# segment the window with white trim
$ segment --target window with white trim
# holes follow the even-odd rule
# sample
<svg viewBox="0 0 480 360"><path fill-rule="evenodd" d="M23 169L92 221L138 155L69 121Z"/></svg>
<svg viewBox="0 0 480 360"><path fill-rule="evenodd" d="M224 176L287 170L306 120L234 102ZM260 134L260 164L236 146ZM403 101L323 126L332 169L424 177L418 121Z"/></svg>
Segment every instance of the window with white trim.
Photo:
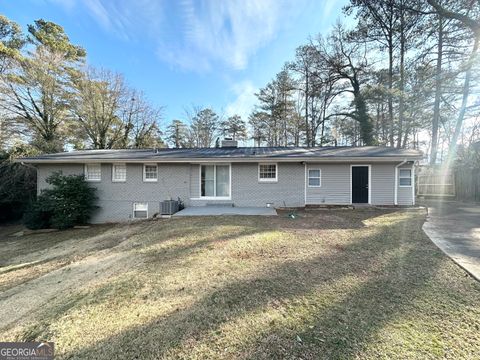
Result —
<svg viewBox="0 0 480 360"><path fill-rule="evenodd" d="M133 216L135 219L139 219L148 218L148 203L134 203L133 206Z"/></svg>
<svg viewBox="0 0 480 360"><path fill-rule="evenodd" d="M156 182L158 179L158 169L156 164L144 164L144 168L143 179L145 182Z"/></svg>
<svg viewBox="0 0 480 360"><path fill-rule="evenodd" d="M278 178L277 175L277 164L259 164L258 176L258 180L261 182L276 182Z"/></svg>
<svg viewBox="0 0 480 360"><path fill-rule="evenodd" d="M412 173L411 169L400 169L399 172L399 186L402 187L408 187L412 186Z"/></svg>
<svg viewBox="0 0 480 360"><path fill-rule="evenodd" d="M126 165L124 164L113 164L112 167L112 181L115 182L125 182L126 180Z"/></svg>
<svg viewBox="0 0 480 360"><path fill-rule="evenodd" d="M101 164L85 164L85 177L86 181L101 181Z"/></svg>
<svg viewBox="0 0 480 360"><path fill-rule="evenodd" d="M209 197L226 198L230 197L230 165L201 165L200 173L200 185L201 197Z"/></svg>
<svg viewBox="0 0 480 360"><path fill-rule="evenodd" d="M321 187L321 170L319 169L309 169L308 172L308 186L311 187Z"/></svg>

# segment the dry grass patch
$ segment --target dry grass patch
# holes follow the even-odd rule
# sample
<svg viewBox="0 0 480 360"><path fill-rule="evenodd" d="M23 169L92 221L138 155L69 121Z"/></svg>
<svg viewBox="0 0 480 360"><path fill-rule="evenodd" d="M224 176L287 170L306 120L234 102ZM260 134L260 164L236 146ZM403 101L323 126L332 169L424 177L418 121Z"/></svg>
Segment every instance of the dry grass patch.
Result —
<svg viewBox="0 0 480 360"><path fill-rule="evenodd" d="M424 219L422 211L357 210L303 211L295 221L283 215L276 218L246 217L215 217L182 218L98 227L6 240L8 256L1 256L0 282L9 288L0 295L0 307L11 309L20 304L29 310L20 317L9 312L1 314L0 338L7 340L45 339L55 341L59 358L105 359L116 358L132 359L185 358L191 359L240 358L296 358L307 359L330 358L478 358L480 354L480 286L447 258L426 238L421 229ZM49 261L58 265L29 278L28 271L36 272ZM43 291L41 296L30 296L36 291ZM20 285L15 276L23 279Z"/></svg>

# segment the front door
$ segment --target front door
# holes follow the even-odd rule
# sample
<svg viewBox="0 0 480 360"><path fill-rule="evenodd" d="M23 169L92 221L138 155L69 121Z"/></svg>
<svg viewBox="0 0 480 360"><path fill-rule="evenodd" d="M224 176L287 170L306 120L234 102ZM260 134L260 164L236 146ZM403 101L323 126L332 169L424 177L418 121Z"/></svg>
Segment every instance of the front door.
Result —
<svg viewBox="0 0 480 360"><path fill-rule="evenodd" d="M352 203L368 203L369 198L368 194L369 190L368 188L369 178L369 170L368 166L352 166Z"/></svg>

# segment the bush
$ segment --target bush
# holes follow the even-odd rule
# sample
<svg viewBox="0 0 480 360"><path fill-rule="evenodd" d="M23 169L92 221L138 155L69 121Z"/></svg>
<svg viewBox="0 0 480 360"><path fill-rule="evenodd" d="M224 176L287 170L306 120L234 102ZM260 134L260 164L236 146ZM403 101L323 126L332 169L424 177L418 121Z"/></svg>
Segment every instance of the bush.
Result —
<svg viewBox="0 0 480 360"><path fill-rule="evenodd" d="M41 229L50 227L50 220L53 215L51 211L44 209L45 205L43 205L39 202L36 201L31 204L29 209L26 210L23 216L23 221L26 227L33 230Z"/></svg>
<svg viewBox="0 0 480 360"><path fill-rule="evenodd" d="M19 149L18 147L9 151L8 153L0 152L0 223L4 222L15 221L21 219L24 212L36 194L36 172L33 167L25 166L19 163L15 163L11 160L19 156L30 155L25 149Z"/></svg>
<svg viewBox="0 0 480 360"><path fill-rule="evenodd" d="M95 204L96 198L95 193L96 189L90 186L85 180L83 176L73 175L65 176L60 173L54 173L46 179L47 183L51 185L51 188L43 190L35 202L33 202L24 217L24 224L31 229L36 229L52 227L60 229L64 229L78 225L87 223L89 220L93 211L98 207Z"/></svg>

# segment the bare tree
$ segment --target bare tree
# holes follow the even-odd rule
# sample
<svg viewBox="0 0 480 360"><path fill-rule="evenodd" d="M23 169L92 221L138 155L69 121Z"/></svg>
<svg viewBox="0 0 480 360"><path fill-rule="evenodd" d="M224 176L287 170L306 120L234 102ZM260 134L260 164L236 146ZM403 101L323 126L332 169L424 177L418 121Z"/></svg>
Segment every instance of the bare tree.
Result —
<svg viewBox="0 0 480 360"><path fill-rule="evenodd" d="M161 138L160 122L162 118L163 107L153 107L142 92L131 89L127 91L127 99L121 104L120 113L120 118L123 124L123 132L122 139L120 143L122 147L136 148L159 147L163 146L163 142Z"/></svg>
<svg viewBox="0 0 480 360"><path fill-rule="evenodd" d="M128 92L122 76L117 73L102 69L96 69L91 67L82 73L81 77L76 82L76 99L72 110L76 120L86 138L94 149L110 149L116 146L123 138L124 128L124 124L122 120L119 116L123 105L127 102L128 96Z"/></svg>

